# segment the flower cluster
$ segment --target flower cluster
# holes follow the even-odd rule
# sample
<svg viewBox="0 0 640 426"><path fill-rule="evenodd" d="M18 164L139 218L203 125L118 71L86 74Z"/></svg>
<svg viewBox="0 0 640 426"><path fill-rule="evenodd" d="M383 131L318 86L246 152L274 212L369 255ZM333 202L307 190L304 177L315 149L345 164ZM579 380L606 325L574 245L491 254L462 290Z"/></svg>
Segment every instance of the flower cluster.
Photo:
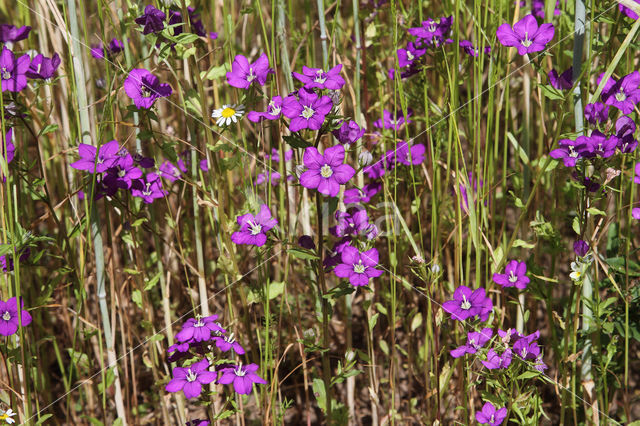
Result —
<svg viewBox="0 0 640 426"><path fill-rule="evenodd" d="M195 356L201 359L186 366L173 368L172 374L173 378L168 382L165 388L168 392L176 392L183 391L186 398L195 398L200 396L202 392L202 386L216 381L221 384L232 384L236 393L243 395L250 394L254 383L263 384L268 383L255 373L259 367L255 364L244 365L240 362L234 365L224 361L215 366L215 371L211 371L214 347L222 353L232 352L238 355L244 355L245 351L235 338L233 333L228 333L217 321L218 315L211 316L191 318L186 321L176 336L177 343L168 348L168 352L172 354L168 359L172 362L177 362L183 359L190 359Z"/></svg>

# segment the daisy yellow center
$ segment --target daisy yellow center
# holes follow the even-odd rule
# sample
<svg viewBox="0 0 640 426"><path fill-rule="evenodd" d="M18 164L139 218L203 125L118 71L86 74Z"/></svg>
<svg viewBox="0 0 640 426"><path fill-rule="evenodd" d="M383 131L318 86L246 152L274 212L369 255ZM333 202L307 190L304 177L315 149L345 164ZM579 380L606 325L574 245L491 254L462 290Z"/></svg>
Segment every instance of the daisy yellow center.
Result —
<svg viewBox="0 0 640 426"><path fill-rule="evenodd" d="M525 36L524 40L522 40L521 44L525 47L529 47L532 43L532 41L528 39L528 35L525 31Z"/></svg>
<svg viewBox="0 0 640 426"><path fill-rule="evenodd" d="M510 271L509 278L509 282L514 283L518 280L518 277L514 275L513 271Z"/></svg>
<svg viewBox="0 0 640 426"><path fill-rule="evenodd" d="M461 304L460 307L465 310L469 310L471 307L471 303L467 300L465 296L463 294L462 299L463 299Z"/></svg>
<svg viewBox="0 0 640 426"><path fill-rule="evenodd" d="M305 105L303 110L301 113L301 117L306 118L304 119L309 119L314 116L315 111L309 106L307 106Z"/></svg>
<svg viewBox="0 0 640 426"><path fill-rule="evenodd" d="M627 97L625 93L622 90L616 94L615 97L617 101L621 102L625 101Z"/></svg>
<svg viewBox="0 0 640 426"><path fill-rule="evenodd" d="M255 223L249 222L250 234L252 235L256 235L262 232L262 225Z"/></svg>
<svg viewBox="0 0 640 426"><path fill-rule="evenodd" d="M221 116L225 118L229 118L234 116L236 112L236 110L230 107L227 107L223 109L221 113Z"/></svg>
<svg viewBox="0 0 640 426"><path fill-rule="evenodd" d="M189 369L187 375L186 374L186 379L188 382L192 382L196 380L197 378L197 374L196 374Z"/></svg>
<svg viewBox="0 0 640 426"><path fill-rule="evenodd" d="M362 264L361 260L359 263L354 265L354 272L360 274L364 273L366 266Z"/></svg>
<svg viewBox="0 0 640 426"><path fill-rule="evenodd" d="M3 315L2 314L2 319L6 321L9 321L11 319L11 315L9 311L5 311Z"/></svg>
<svg viewBox="0 0 640 426"><path fill-rule="evenodd" d="M327 178L331 177L333 174L333 172L331 168L332 167L327 164L326 164L322 166L320 170L320 173L322 177Z"/></svg>

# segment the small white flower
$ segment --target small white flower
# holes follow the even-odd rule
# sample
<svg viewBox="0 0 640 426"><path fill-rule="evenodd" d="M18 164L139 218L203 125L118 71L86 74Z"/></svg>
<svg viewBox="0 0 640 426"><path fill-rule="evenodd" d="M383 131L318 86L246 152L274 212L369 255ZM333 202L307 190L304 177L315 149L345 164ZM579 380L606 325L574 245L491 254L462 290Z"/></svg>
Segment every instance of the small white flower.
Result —
<svg viewBox="0 0 640 426"><path fill-rule="evenodd" d="M10 418L16 415L18 413L13 412L11 408L10 408L5 411L5 410L0 409L0 421L3 421L7 423L7 424L11 424L15 423L15 419Z"/></svg>
<svg viewBox="0 0 640 426"><path fill-rule="evenodd" d="M217 119L216 124L219 126L227 126L233 123L237 123L238 119L244 114L244 105L238 104L225 104L221 108L213 110L212 117Z"/></svg>

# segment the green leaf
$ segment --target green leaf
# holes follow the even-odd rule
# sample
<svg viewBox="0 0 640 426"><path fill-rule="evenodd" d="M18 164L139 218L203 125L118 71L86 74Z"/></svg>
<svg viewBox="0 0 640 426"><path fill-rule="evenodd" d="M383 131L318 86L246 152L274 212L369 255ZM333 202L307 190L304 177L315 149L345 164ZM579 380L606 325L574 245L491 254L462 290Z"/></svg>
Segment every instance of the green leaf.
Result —
<svg viewBox="0 0 640 426"><path fill-rule="evenodd" d="M587 209L587 212L592 215L597 216L597 215L606 216L606 214L605 212L594 207L591 207Z"/></svg>
<svg viewBox="0 0 640 426"><path fill-rule="evenodd" d="M45 420L46 420L51 417L52 417L52 414L46 414L42 416L41 416L35 424L38 425L43 424Z"/></svg>
<svg viewBox="0 0 640 426"><path fill-rule="evenodd" d="M141 310L142 308L142 295L140 291L140 290L135 289L132 293L132 300Z"/></svg>
<svg viewBox="0 0 640 426"><path fill-rule="evenodd" d="M42 136L47 134L58 130L59 126L56 124L49 124L43 128L40 132L41 137Z"/></svg>
<svg viewBox="0 0 640 426"><path fill-rule="evenodd" d="M316 254L309 250L300 249L296 248L291 248L293 249L288 249L288 253L289 253L295 257L300 259L307 260L314 260L319 258Z"/></svg>
<svg viewBox="0 0 640 426"><path fill-rule="evenodd" d="M546 97L552 100L564 100L564 96L563 92L557 89L550 85L540 85L537 87L541 88L542 94Z"/></svg>
<svg viewBox="0 0 640 426"><path fill-rule="evenodd" d="M226 64L221 65L212 67L206 71L202 71L200 75L201 79L214 80L225 76L228 70Z"/></svg>
<svg viewBox="0 0 640 426"><path fill-rule="evenodd" d="M148 291L154 287L158 282L161 276L161 274L159 271L152 279L148 281L144 288L144 291Z"/></svg>
<svg viewBox="0 0 640 426"><path fill-rule="evenodd" d="M326 393L324 384L323 380L314 377L312 386L314 395L316 398L319 407L326 413Z"/></svg>
<svg viewBox="0 0 640 426"><path fill-rule="evenodd" d="M411 324L411 331L413 332L421 325L423 321L422 315L419 311L413 318Z"/></svg>
<svg viewBox="0 0 640 426"><path fill-rule="evenodd" d="M199 39L199 36L195 34L191 33L182 33L175 37L176 42L179 44L188 44L193 42L198 39Z"/></svg>
<svg viewBox="0 0 640 426"><path fill-rule="evenodd" d="M523 240L519 239L518 239L514 242L513 246L514 248L517 247L521 247L528 248L530 249L535 247L535 244L529 243Z"/></svg>
<svg viewBox="0 0 640 426"><path fill-rule="evenodd" d="M308 142L300 137L300 136L296 134L291 134L293 135L289 135L283 136L283 138L291 147L296 148L305 148L310 147L313 145L309 142Z"/></svg>
<svg viewBox="0 0 640 426"><path fill-rule="evenodd" d="M526 371L518 376L517 379L522 380L523 380L536 377L540 375L540 372L536 371L534 371L528 370L530 371Z"/></svg>

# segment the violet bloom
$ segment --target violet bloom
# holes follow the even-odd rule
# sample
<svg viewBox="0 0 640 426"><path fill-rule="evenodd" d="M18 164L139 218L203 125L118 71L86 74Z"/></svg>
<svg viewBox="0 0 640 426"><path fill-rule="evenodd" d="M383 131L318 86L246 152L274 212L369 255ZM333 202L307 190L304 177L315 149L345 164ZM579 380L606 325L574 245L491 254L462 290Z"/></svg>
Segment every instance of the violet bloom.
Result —
<svg viewBox="0 0 640 426"><path fill-rule="evenodd" d="M167 191L163 190L161 177L153 172L145 174L147 175L143 178L136 180L131 187L131 194L135 197L142 198L145 203L150 204L156 199L165 197L167 195Z"/></svg>
<svg viewBox="0 0 640 426"><path fill-rule="evenodd" d="M407 108L407 116L404 116L402 110L397 110L394 116L387 109L383 110L383 117L374 122L374 127L384 129L388 129L399 130L402 125L406 123L410 123L409 116L410 118L413 112L411 108Z"/></svg>
<svg viewBox="0 0 640 426"><path fill-rule="evenodd" d="M228 84L236 88L247 89L256 81L261 86L265 85L268 74L274 72L269 66L268 56L263 52L261 55L254 63L250 64L245 56L241 55L236 55L232 65L232 70L226 73L227 81Z"/></svg>
<svg viewBox="0 0 640 426"><path fill-rule="evenodd" d="M318 130L321 128L326 116L332 109L333 103L329 97L325 95L320 97L314 92L303 88L298 91L298 98L294 95L287 96L283 101L282 112L286 117L291 119L289 126L290 132L296 132L303 129Z"/></svg>
<svg viewBox="0 0 640 426"><path fill-rule="evenodd" d="M437 22L430 18L422 22L420 27L408 28L408 33L422 40L425 44L430 45L430 44L437 45L441 44L445 37L450 31L454 17L450 16L448 17L441 17L438 22Z"/></svg>
<svg viewBox="0 0 640 426"><path fill-rule="evenodd" d="M262 112L250 111L247 115L248 119L253 122L259 122L264 119L271 120L276 120L280 118L282 114L282 96L274 96L269 103L266 112Z"/></svg>
<svg viewBox="0 0 640 426"><path fill-rule="evenodd" d="M31 61L30 65L25 74L28 78L35 79L47 80L53 77L53 76L62 61L56 52L50 59L41 54L36 55Z"/></svg>
<svg viewBox="0 0 640 426"><path fill-rule="evenodd" d="M454 358L458 358L466 354L474 354L488 342L491 338L493 334L493 330L490 328L484 328L478 332L468 332L466 344L455 349L450 351L451 356Z"/></svg>
<svg viewBox="0 0 640 426"><path fill-rule="evenodd" d="M2 24L0 27L0 42L5 43L14 43L23 40L27 38L32 27L28 26L17 27L9 24Z"/></svg>
<svg viewBox="0 0 640 426"><path fill-rule="evenodd" d="M261 173L256 176L255 185L261 185L265 183L265 182L269 182L274 187L278 185L282 175L278 172L266 173L268 174ZM294 178L292 175L288 175L287 178L288 181L292 181Z"/></svg>
<svg viewBox="0 0 640 426"><path fill-rule="evenodd" d="M506 417L508 412L506 406L499 409L496 409L494 405L490 402L486 402L483 406L481 411L476 412L476 420L481 424L488 424L491 426L497 426L502 424Z"/></svg>
<svg viewBox="0 0 640 426"><path fill-rule="evenodd" d="M545 17L545 4L544 0L532 0L532 12L536 17L543 18ZM554 16L558 16L561 14L561 10L559 8L560 5L559 0L557 0L555 4L554 13L553 11Z"/></svg>
<svg viewBox="0 0 640 426"><path fill-rule="evenodd" d="M610 105L605 105L600 102L595 102L597 103L587 104L585 107L584 115L588 122L594 125L601 123L605 123L608 119Z"/></svg>
<svg viewBox="0 0 640 426"><path fill-rule="evenodd" d="M408 142L402 141L397 144L394 154L395 154L395 162L408 166L412 165L416 165L420 164L425 161L425 155L426 149L423 144L413 144L409 147Z"/></svg>
<svg viewBox="0 0 640 426"><path fill-rule="evenodd" d="M578 159L582 157L581 153L583 144L582 142L575 141L568 139L564 139L559 141L560 147L551 151L549 154L551 158L558 159L562 159L565 167L575 167Z"/></svg>
<svg viewBox="0 0 640 426"><path fill-rule="evenodd" d="M106 57L110 57L124 50L124 46L123 42L115 38L110 41L108 48L105 49L104 45L101 43L92 46L90 53L94 58L99 59L103 59Z"/></svg>
<svg viewBox="0 0 640 426"><path fill-rule="evenodd" d="M165 386L165 390L169 392L177 392L182 390L186 398L194 398L200 396L202 389L202 385L212 383L216 378L216 373L208 370L210 366L209 360L206 358L198 362L192 364L188 367L175 367L173 370L173 379Z"/></svg>
<svg viewBox="0 0 640 426"><path fill-rule="evenodd" d="M337 237L364 235L369 241L378 235L378 230L375 224L369 223L369 218L365 209L354 211L353 214L337 210L335 214L335 217L338 223L336 226L330 228L330 233Z"/></svg>
<svg viewBox="0 0 640 426"><path fill-rule="evenodd" d="M26 73L29 68L31 60L28 54L25 54L17 58L16 58L11 50L4 46L0 55L0 83L2 87L2 92L8 91L15 92L19 92L27 86L27 80Z"/></svg>
<svg viewBox="0 0 640 426"><path fill-rule="evenodd" d="M406 47L406 49L401 48L397 50L398 62L399 67L402 68L412 65L416 59L422 56L426 53L426 48L421 49L413 42L409 42Z"/></svg>
<svg viewBox="0 0 640 426"><path fill-rule="evenodd" d="M611 105L623 112L623 114L629 114L633 111L635 106L640 100L640 72L634 71L617 81L610 77L607 81L603 88L601 97L606 105ZM604 76L604 73L599 76L597 81L599 85Z"/></svg>
<svg viewBox="0 0 640 426"><path fill-rule="evenodd" d="M277 163L278 162L280 161L280 157L279 152L276 148L272 148L271 153L272 154L265 154L265 158ZM285 161L290 161L293 157L293 150L289 150L285 151L284 156Z"/></svg>
<svg viewBox="0 0 640 426"><path fill-rule="evenodd" d="M619 4L619 9L623 14L632 19L636 20L640 17L633 10L627 7L622 4ZM632 0L636 3L640 4L640 0Z"/></svg>
<svg viewBox="0 0 640 426"><path fill-rule="evenodd" d="M511 349L506 349L502 355L498 355L494 349L490 349L487 353L487 361L481 360L481 363L488 369L501 369L508 368L511 363L513 355Z"/></svg>
<svg viewBox="0 0 640 426"><path fill-rule="evenodd" d="M0 300L0 335L5 336L9 336L14 334L17 332L19 325L26 326L30 324L32 320L31 316L27 311L23 309L24 303L21 299L20 316L18 313L17 301L16 297L13 297L5 301Z"/></svg>
<svg viewBox="0 0 640 426"><path fill-rule="evenodd" d="M266 243L267 239L266 233L278 223L277 219L273 218L268 206L262 203L259 214L255 215L249 213L237 217L237 222L240 227L240 230L233 233L230 239L237 244L242 244L255 245L259 247L263 246Z"/></svg>
<svg viewBox="0 0 640 426"><path fill-rule="evenodd" d="M299 237L298 241L298 245L303 248L310 250L315 250L316 246L314 241L312 237L308 235L303 235Z"/></svg>
<svg viewBox="0 0 640 426"><path fill-rule="evenodd" d="M587 242L583 240L578 240L574 242L573 246L574 252L577 256L582 257L583 257L587 254L589 250L589 246Z"/></svg>
<svg viewBox="0 0 640 426"><path fill-rule="evenodd" d="M135 21L138 24L144 26L143 30L143 34L145 35L162 31L165 27L165 23L164 23L166 16L163 12L157 9L152 5L147 5L144 10L144 14L136 18Z"/></svg>
<svg viewBox="0 0 640 426"><path fill-rule="evenodd" d="M536 341L539 337L540 333L541 332L537 331L529 335L522 337L516 341L513 345L513 350L518 356L524 360L531 359L537 359L540 355L541 350Z"/></svg>
<svg viewBox="0 0 640 426"><path fill-rule="evenodd" d="M608 137L598 130L594 130L590 136L579 136L576 140L577 144L579 145L580 155L587 158L597 157L608 158L614 154L618 144L618 139L614 134Z"/></svg>
<svg viewBox="0 0 640 426"><path fill-rule="evenodd" d="M187 421L185 425L186 426L210 426L210 424L211 424L209 420L197 419L192 419L194 420Z"/></svg>
<svg viewBox="0 0 640 426"><path fill-rule="evenodd" d="M175 362L181 359L186 358L190 356L189 350L190 348L190 344L186 342L182 343L177 343L170 346L169 347L166 352L170 354L168 357L169 362Z"/></svg>
<svg viewBox="0 0 640 426"><path fill-rule="evenodd" d="M516 47L520 55L542 51L546 48L546 44L554 37L554 27L551 23L546 23L539 26L534 16L530 14L514 24L513 28L507 23L502 24L497 30L496 34L500 43L504 46Z"/></svg>
<svg viewBox="0 0 640 426"><path fill-rule="evenodd" d="M638 140L635 140L634 136L636 129L636 124L630 117L626 116L622 116L617 120L615 125L616 133L616 137L618 140L617 146L620 151L624 153L629 153L634 151L638 144Z"/></svg>
<svg viewBox="0 0 640 426"><path fill-rule="evenodd" d="M304 88L309 90L316 88L322 90L322 89L337 90L341 89L345 85L345 80L339 75L342 68L342 63L325 72L319 68L312 68L305 66L303 66L302 74L296 72L292 72L292 75L298 80L304 84Z"/></svg>
<svg viewBox="0 0 640 426"><path fill-rule="evenodd" d="M382 155L381 159L377 161L373 164L367 166L363 168L363 172L371 179L377 179L385 175L387 171L393 170L395 166L395 156L393 150L389 150Z"/></svg>
<svg viewBox="0 0 640 426"><path fill-rule="evenodd" d="M167 160L159 168L160 176L168 180L172 183L179 179L181 175L181 171L177 167Z"/></svg>
<svg viewBox="0 0 640 426"><path fill-rule="evenodd" d="M326 270L329 270L337 265L341 263L342 253L346 247L350 246L352 240L351 237L345 237L335 243L331 251L328 252L323 261L323 265Z"/></svg>
<svg viewBox="0 0 640 426"><path fill-rule="evenodd" d="M352 120L341 122L341 127L332 131L332 133L340 143L345 144L351 144L356 142L361 139L365 132L365 128L360 128L356 122Z"/></svg>
<svg viewBox="0 0 640 426"><path fill-rule="evenodd" d="M199 342L210 340L212 336L226 332L217 321L218 315L209 315L211 316L192 318L188 319L183 325L181 331L176 334L176 339L180 342L188 342L192 341Z"/></svg>
<svg viewBox="0 0 640 426"><path fill-rule="evenodd" d="M124 88L127 95L133 100L136 107L147 109L152 107L156 99L163 97L169 97L172 93L172 89L170 85L166 83L160 83L157 77L149 71L145 69L138 68L131 71L124 82Z"/></svg>
<svg viewBox="0 0 640 426"><path fill-rule="evenodd" d="M493 307L491 299L486 296L484 287L473 290L466 286L462 285L454 290L453 300L446 301L442 305L443 310L451 314L452 319L462 321L472 317L479 316L483 322L488 318L489 314Z"/></svg>
<svg viewBox="0 0 640 426"><path fill-rule="evenodd" d="M107 170L107 174L104 179L105 186L114 186L121 189L130 189L134 181L139 180L142 176L142 171L135 166L133 158L129 153L125 151L124 155L119 155L119 157L112 167Z"/></svg>
<svg viewBox="0 0 640 426"><path fill-rule="evenodd" d="M340 145L325 149L324 154L320 154L315 146L306 148L303 157L303 162L307 169L300 175L300 184L305 187L311 189L316 189L322 194L334 197L340 192L340 185L346 184L355 174L355 170L349 164L343 164L345 155L344 147Z"/></svg>
<svg viewBox="0 0 640 426"><path fill-rule="evenodd" d="M557 71L553 68L548 74L549 81L551 86L558 90L568 90L572 88L573 84L572 78L573 74L573 68L569 66L569 68L559 75Z"/></svg>
<svg viewBox="0 0 640 426"><path fill-rule="evenodd" d="M474 57L478 57L479 53L479 49L476 49L471 41L466 40L462 40L459 42L459 46L463 49L464 52L470 56Z"/></svg>
<svg viewBox="0 0 640 426"><path fill-rule="evenodd" d="M362 189L356 188L352 188L344 191L344 203L348 205L354 203L367 203L382 189L382 184L378 181L365 185Z"/></svg>
<svg viewBox="0 0 640 426"><path fill-rule="evenodd" d="M519 289L525 289L530 281L530 279L526 276L527 268L525 262L519 262L516 260L511 260L507 265L504 274L493 273L493 281L502 286L503 287L515 287Z"/></svg>
<svg viewBox="0 0 640 426"><path fill-rule="evenodd" d="M341 256L342 263L338 264L334 270L335 275L342 278L349 278L350 283L355 286L364 286L368 285L371 278L379 277L384 272L375 268L379 262L379 255L377 249L373 248L364 252L359 252L358 249L352 246L348 246L343 249Z"/></svg>
<svg viewBox="0 0 640 426"><path fill-rule="evenodd" d="M237 355L242 355L246 352L241 345L235 340L233 332L229 335L218 336L214 338L217 348L224 352L228 352L226 351L233 350Z"/></svg>
<svg viewBox="0 0 640 426"><path fill-rule="evenodd" d="M80 157L80 159L70 165L74 169L87 171L90 173L103 173L113 166L119 158L118 153L120 149L118 141L113 140L103 145L98 150L94 146L82 143L78 146L78 150Z"/></svg>
<svg viewBox="0 0 640 426"><path fill-rule="evenodd" d="M223 384L232 384L236 393L243 395L248 395L252 392L253 383L263 384L267 384L267 382L255 373L259 369L258 365L251 363L253 364L244 365L240 364L236 366L232 366L221 369L222 374L216 383Z"/></svg>

